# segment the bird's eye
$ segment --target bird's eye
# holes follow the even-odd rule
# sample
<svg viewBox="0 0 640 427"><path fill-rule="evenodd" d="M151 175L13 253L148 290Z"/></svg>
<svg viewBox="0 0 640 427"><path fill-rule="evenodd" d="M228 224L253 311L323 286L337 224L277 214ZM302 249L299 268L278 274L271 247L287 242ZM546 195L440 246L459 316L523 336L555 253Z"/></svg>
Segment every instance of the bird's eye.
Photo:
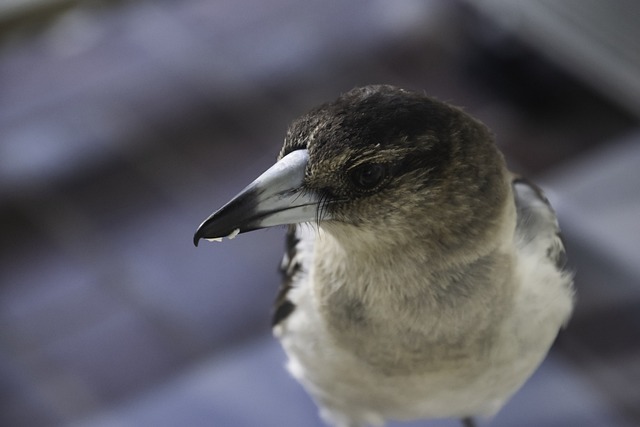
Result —
<svg viewBox="0 0 640 427"><path fill-rule="evenodd" d="M386 170L385 165L373 163L369 163L365 164L362 164L352 169L349 174L351 182L360 190L371 190L377 187L386 177Z"/></svg>

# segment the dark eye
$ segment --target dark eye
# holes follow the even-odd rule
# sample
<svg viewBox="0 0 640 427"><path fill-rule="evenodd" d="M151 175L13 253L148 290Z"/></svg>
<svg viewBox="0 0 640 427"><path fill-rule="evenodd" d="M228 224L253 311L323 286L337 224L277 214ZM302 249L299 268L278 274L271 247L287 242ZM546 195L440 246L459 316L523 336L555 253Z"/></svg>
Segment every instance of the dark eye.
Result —
<svg viewBox="0 0 640 427"><path fill-rule="evenodd" d="M384 165L380 164L371 163L369 164L362 164L352 169L349 173L351 182L360 190L370 190L375 188L386 178L386 169Z"/></svg>

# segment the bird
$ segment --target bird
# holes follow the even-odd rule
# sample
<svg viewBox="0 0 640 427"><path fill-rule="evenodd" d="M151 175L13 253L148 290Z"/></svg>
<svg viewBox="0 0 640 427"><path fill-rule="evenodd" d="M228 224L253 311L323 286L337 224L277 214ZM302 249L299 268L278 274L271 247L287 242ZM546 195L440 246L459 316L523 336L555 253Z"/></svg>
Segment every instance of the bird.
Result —
<svg viewBox="0 0 640 427"><path fill-rule="evenodd" d="M276 226L286 226L285 251L280 270L283 275L273 314L273 331L285 350L288 370L314 400L325 423L337 427L381 426L390 421L454 418L461 420L464 426L474 426L478 419L495 415L544 360L559 331L568 322L574 303L573 274L568 268L556 214L538 186L508 170L490 129L461 109L422 93L388 85L370 85L353 89L307 112L290 124L276 162L227 203L204 220L193 237L196 247L201 238L215 241L249 231Z"/></svg>

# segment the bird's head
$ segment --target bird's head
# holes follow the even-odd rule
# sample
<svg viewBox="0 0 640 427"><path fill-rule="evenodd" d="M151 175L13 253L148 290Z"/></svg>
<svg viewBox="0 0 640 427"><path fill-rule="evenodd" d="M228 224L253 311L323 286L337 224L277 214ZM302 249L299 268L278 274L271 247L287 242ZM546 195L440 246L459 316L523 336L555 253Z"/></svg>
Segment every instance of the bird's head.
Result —
<svg viewBox="0 0 640 427"><path fill-rule="evenodd" d="M202 238L214 239L276 225L313 222L343 241L391 244L401 244L410 239L427 237L442 250L455 248L482 236L496 219L505 202L509 189L504 163L487 128L460 110L424 95L390 86L369 86L352 90L332 102L317 107L291 124L277 162L230 201L204 221L195 233L194 242Z"/></svg>

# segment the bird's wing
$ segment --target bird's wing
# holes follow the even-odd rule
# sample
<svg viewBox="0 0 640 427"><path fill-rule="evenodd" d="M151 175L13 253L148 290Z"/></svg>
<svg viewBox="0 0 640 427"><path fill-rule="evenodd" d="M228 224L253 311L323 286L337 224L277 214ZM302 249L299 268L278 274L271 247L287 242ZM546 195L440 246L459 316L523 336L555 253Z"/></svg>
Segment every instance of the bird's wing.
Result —
<svg viewBox="0 0 640 427"><path fill-rule="evenodd" d="M566 263L566 256L558 222L554 211L541 189L531 182L521 177L514 177L512 183L517 211L516 237L518 248L523 251L531 251L537 253L545 253L547 258L551 260L559 270L563 270Z"/></svg>
<svg viewBox="0 0 640 427"><path fill-rule="evenodd" d="M294 311L295 306L290 297L290 291L306 276L313 254L312 250L314 237L310 226L304 225L289 225L286 236L286 249L280 267L280 272L282 276L282 282L276 299L272 323L274 327L288 317Z"/></svg>

